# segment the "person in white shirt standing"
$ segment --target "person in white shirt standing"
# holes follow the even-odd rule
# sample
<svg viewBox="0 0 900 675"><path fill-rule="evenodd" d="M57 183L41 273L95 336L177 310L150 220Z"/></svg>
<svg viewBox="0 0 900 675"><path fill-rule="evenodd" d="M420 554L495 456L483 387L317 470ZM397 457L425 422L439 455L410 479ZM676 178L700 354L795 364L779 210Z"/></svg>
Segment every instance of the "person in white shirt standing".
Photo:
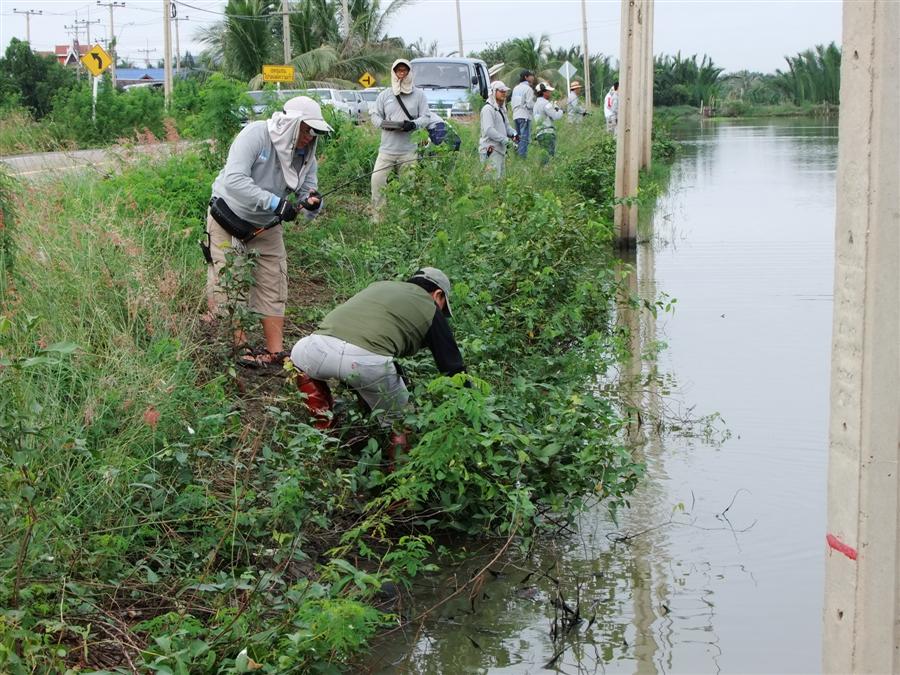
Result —
<svg viewBox="0 0 900 675"><path fill-rule="evenodd" d="M619 88L619 81L615 81L604 99L604 113L606 121L606 128L609 133L615 134L616 132L618 118L619 100L618 90Z"/></svg>
<svg viewBox="0 0 900 675"><path fill-rule="evenodd" d="M384 203L383 191L390 173L408 168L417 158L416 145L412 139L412 131L429 126L432 120L425 94L419 89L414 88L410 62L405 59L397 59L391 67L391 86L379 94L370 117L372 124L377 128L382 129L381 142L371 179L372 204L376 220Z"/></svg>
<svg viewBox="0 0 900 675"><path fill-rule="evenodd" d="M556 131L554 122L562 118L564 112L550 99L551 93L556 89L545 83L541 83L536 87L537 99L534 110L535 140L547 153L551 157L555 156L556 142Z"/></svg>
<svg viewBox="0 0 900 675"><path fill-rule="evenodd" d="M493 81L490 86L490 94L481 111L480 120L481 135L479 146L479 153L482 163L486 165L493 175L498 178L503 176L504 170L505 157L509 139L516 139L516 130L509 126L506 109L506 98L509 88L501 81Z"/></svg>
<svg viewBox="0 0 900 675"><path fill-rule="evenodd" d="M531 136L531 124L536 97L533 88L535 80L535 74L528 70L523 70L520 75L520 82L512 91L511 102L516 133L519 137L518 152L519 157L526 157Z"/></svg>

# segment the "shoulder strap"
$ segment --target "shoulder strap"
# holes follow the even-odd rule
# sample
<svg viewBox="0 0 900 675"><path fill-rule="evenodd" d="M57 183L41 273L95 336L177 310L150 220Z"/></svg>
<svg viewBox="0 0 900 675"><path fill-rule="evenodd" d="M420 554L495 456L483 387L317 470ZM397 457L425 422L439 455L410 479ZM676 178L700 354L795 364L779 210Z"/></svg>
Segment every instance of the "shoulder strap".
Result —
<svg viewBox="0 0 900 675"><path fill-rule="evenodd" d="M399 95L394 94L398 103L409 120L414 120L413 116L409 112Z"/></svg>

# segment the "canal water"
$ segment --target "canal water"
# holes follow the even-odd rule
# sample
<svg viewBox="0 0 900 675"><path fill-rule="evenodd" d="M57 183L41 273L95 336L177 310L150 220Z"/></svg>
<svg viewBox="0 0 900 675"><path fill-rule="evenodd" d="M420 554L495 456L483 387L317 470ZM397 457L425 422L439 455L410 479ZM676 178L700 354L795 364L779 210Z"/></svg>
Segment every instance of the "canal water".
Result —
<svg viewBox="0 0 900 675"><path fill-rule="evenodd" d="M474 602L467 593L436 610L432 620L380 645L371 671L389 673L516 673L562 672L717 673L806 673L819 672L823 597L829 359L832 299L836 121L790 119L702 123L679 132L685 148L673 166L669 187L654 212L652 238L638 249L634 291L651 300L663 292L677 301L675 312L654 318L646 312L629 317L645 353L664 343L655 362L634 365L651 382L642 395L641 456L647 464L646 478L615 524L601 507L584 515L574 536L539 547L521 568L508 567L485 583ZM565 614L563 603L586 618L561 639L552 639L555 619Z"/></svg>

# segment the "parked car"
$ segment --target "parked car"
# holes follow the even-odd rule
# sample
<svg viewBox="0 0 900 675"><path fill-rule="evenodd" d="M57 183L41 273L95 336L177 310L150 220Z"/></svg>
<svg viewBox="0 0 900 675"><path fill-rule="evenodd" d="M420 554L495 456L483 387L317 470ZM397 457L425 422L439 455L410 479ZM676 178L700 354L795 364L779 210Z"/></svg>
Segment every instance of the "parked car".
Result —
<svg viewBox="0 0 900 675"><path fill-rule="evenodd" d="M252 112L252 116L257 117L266 113L268 107L276 107L277 103L282 102L304 93L302 90L254 90L246 92L253 101L252 111L242 111L242 113L247 113Z"/></svg>
<svg viewBox="0 0 900 675"><path fill-rule="evenodd" d="M298 93L307 95L317 99L324 105L328 105L345 114L355 121L359 121L355 103L351 106L351 104L344 100L340 90L329 88L313 88Z"/></svg>
<svg viewBox="0 0 900 675"><path fill-rule="evenodd" d="M375 102L379 94L383 91L384 87L370 87L362 90L358 92L366 107L366 115L370 118L374 109Z"/></svg>
<svg viewBox="0 0 900 675"><path fill-rule="evenodd" d="M432 111L445 118L470 115L474 112L469 97L474 93L484 99L488 97L489 78L487 65L483 60L469 58L428 57L413 59L411 62L415 85L424 91Z"/></svg>
<svg viewBox="0 0 900 675"><path fill-rule="evenodd" d="M314 88L305 90L293 89L271 90L254 90L246 92L253 101L252 110L241 110L242 116L247 120L251 117L258 117L265 114L267 109L278 103L300 95L306 95L318 99L322 105L329 105L348 116L356 122L359 118L358 109L355 100L352 106L344 100L339 90L328 88Z"/></svg>
<svg viewBox="0 0 900 675"><path fill-rule="evenodd" d="M360 123L368 119L369 113L367 104L362 98L359 90L340 90L339 93L343 101L347 103L353 110L353 118L355 122Z"/></svg>

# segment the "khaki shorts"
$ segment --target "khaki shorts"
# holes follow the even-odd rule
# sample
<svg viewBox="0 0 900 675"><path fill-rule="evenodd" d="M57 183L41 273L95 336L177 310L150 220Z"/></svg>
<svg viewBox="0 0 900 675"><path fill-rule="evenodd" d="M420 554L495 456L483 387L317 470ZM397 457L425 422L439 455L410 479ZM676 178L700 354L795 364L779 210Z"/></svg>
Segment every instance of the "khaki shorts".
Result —
<svg viewBox="0 0 900 675"><path fill-rule="evenodd" d="M255 284L249 289L249 308L260 315L270 317L284 317L288 291L287 270L287 257L283 239L283 228L280 224L264 232L246 244L232 238L208 213L207 220L207 230L210 235L210 246L213 263L207 267L207 296L216 313L223 313L227 302L226 293L219 283L221 271L226 262L225 258L226 252L234 246L238 251L253 250L258 251L254 273Z"/></svg>

